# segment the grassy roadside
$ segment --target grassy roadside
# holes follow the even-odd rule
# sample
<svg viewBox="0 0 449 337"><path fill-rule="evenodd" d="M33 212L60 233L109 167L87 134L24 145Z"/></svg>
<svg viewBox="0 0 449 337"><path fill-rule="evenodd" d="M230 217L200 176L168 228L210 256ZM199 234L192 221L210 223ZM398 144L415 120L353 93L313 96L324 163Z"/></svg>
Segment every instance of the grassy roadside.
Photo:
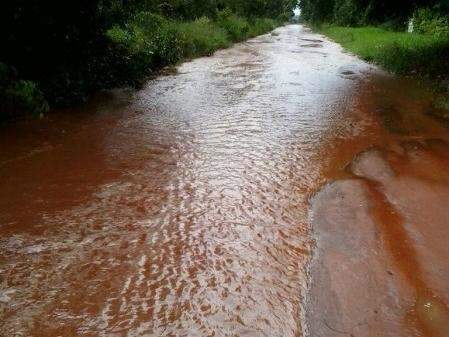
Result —
<svg viewBox="0 0 449 337"><path fill-rule="evenodd" d="M314 29L327 36L344 47L344 48L365 60L379 65L385 69L400 75L415 76L430 83L436 94L435 106L449 111L449 38L402 32L396 32L374 27L343 27L327 25L323 25Z"/></svg>

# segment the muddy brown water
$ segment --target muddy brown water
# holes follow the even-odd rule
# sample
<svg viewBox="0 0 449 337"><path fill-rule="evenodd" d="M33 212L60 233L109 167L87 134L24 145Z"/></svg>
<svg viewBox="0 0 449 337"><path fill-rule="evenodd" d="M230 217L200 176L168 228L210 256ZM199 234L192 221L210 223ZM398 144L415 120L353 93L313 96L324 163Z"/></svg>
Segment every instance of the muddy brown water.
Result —
<svg viewBox="0 0 449 337"><path fill-rule="evenodd" d="M182 64L174 74L166 74L149 81L141 91L121 90L98 95L82 108L50 114L42 120L22 121L0 126L0 336L48 337L95 336L121 337L150 336L448 336L449 270L449 153L447 129L427 114L432 110L429 95L410 80L399 80L347 54L337 45L299 25L291 25L201 59ZM303 41L312 41L320 46L307 46Z"/></svg>

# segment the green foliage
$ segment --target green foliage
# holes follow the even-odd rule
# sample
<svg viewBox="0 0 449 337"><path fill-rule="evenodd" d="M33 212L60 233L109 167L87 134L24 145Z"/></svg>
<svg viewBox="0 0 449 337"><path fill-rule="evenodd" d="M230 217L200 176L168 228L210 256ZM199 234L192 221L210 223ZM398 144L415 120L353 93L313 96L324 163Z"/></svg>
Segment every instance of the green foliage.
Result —
<svg viewBox="0 0 449 337"><path fill-rule="evenodd" d="M333 13L334 11L334 16L333 20L337 25L346 26L354 26L360 23L360 13L357 4L354 0L336 0L335 3Z"/></svg>
<svg viewBox="0 0 449 337"><path fill-rule="evenodd" d="M19 80L10 86L6 89L5 93L9 100L24 111L29 112L35 114L40 114L48 111L49 107L48 104L43 97L42 93L34 82L22 80Z"/></svg>
<svg viewBox="0 0 449 337"><path fill-rule="evenodd" d="M219 12L215 20L206 17L202 17L192 21L185 21L170 19L148 12L139 12L127 22L121 25L115 25L106 32L106 36L115 47L113 54L118 60L114 68L115 72L113 76L117 79L121 79L121 83L130 83L139 82L143 75L154 69L177 62L182 59L211 54L218 49L229 46L232 42L240 41L246 38L265 33L278 25L276 20L264 18L256 18L249 20L238 16L228 9Z"/></svg>
<svg viewBox="0 0 449 337"><path fill-rule="evenodd" d="M115 26L114 26L106 32L106 36L113 42L122 47L132 52L134 48L133 43L134 37L132 33L130 31L123 29L117 25Z"/></svg>
<svg viewBox="0 0 449 337"><path fill-rule="evenodd" d="M183 53L185 57L191 57L203 55L211 55L215 50L229 46L230 42L231 42L227 34L226 30L223 29L206 17L203 17L191 22L179 22L176 24L176 28L180 36L181 44L184 51Z"/></svg>
<svg viewBox="0 0 449 337"><path fill-rule="evenodd" d="M397 32L393 32L374 27L352 28L329 26L322 26L322 32L337 42L342 44L345 48L366 60L374 62L393 72L404 74L408 74L412 73L427 77L436 77L447 72L449 68L449 58L446 57L449 53L449 39L435 36L428 36L420 34L413 34Z"/></svg>
<svg viewBox="0 0 449 337"><path fill-rule="evenodd" d="M421 8L414 12L413 19L413 23L415 32L425 34L434 35L440 37L449 36L449 17L441 15L440 13L434 10L427 8Z"/></svg>
<svg viewBox="0 0 449 337"><path fill-rule="evenodd" d="M378 25L387 22L394 23L394 26L402 28L408 20L416 8L427 7L431 8L438 13L442 15L449 15L449 0L397 0L393 1L389 0L299 0L303 18L307 21L313 23L332 23L346 26L369 25Z"/></svg>
<svg viewBox="0 0 449 337"><path fill-rule="evenodd" d="M331 22L334 16L334 0L300 0L299 2L301 10L301 15L304 19L306 21L313 23Z"/></svg>
<svg viewBox="0 0 449 337"><path fill-rule="evenodd" d="M32 114L39 115L48 111L49 107L47 102L43 97L42 93L34 82L21 80L17 80L14 69L0 62L0 120L2 120L19 115L28 114Z"/></svg>
<svg viewBox="0 0 449 337"><path fill-rule="evenodd" d="M249 24L247 20L232 13L231 9L226 9L218 13L217 20L218 25L224 29L230 36L233 41L239 41L244 39L248 36L249 30Z"/></svg>
<svg viewBox="0 0 449 337"><path fill-rule="evenodd" d="M254 19L250 26L248 35L251 37L254 37L259 35L264 34L274 29L274 28L278 26L278 22L272 19L266 18L258 18Z"/></svg>

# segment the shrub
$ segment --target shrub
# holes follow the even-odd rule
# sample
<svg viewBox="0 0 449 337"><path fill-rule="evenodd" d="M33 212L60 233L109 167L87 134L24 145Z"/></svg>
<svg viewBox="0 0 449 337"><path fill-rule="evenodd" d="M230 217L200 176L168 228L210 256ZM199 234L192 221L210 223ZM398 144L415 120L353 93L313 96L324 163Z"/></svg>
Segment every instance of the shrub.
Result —
<svg viewBox="0 0 449 337"><path fill-rule="evenodd" d="M6 95L18 105L26 111L36 114L47 112L49 108L47 103L43 97L42 93L34 82L24 80L20 80L10 86L6 91Z"/></svg>
<svg viewBox="0 0 449 337"><path fill-rule="evenodd" d="M182 56L182 50L180 46L180 37L174 22L166 19L162 16L147 12L142 12L137 14L131 24L134 34L137 38L134 43L138 48L139 52L147 55L149 59L149 63L160 66L177 62ZM151 59L150 55L154 57Z"/></svg>
<svg viewBox="0 0 449 337"><path fill-rule="evenodd" d="M334 9L334 21L337 25L346 26L354 26L360 23L360 17L357 5L354 0L340 0L336 1Z"/></svg>
<svg viewBox="0 0 449 337"><path fill-rule="evenodd" d="M1 89L0 102L0 119L6 119L18 115L30 114L39 115L48 111L49 107L47 102L44 98L42 93L34 82L22 80L11 82L6 88Z"/></svg>
<svg viewBox="0 0 449 337"><path fill-rule="evenodd" d="M191 57L201 55L211 55L215 50L229 46L230 43L227 32L209 19L204 17L191 22L176 22L176 28L179 33L185 57Z"/></svg>
<svg viewBox="0 0 449 337"><path fill-rule="evenodd" d="M251 21L249 32L248 35L251 37L257 36L263 34L264 34L272 30L278 26L277 22L275 20L267 18L256 18Z"/></svg>
<svg viewBox="0 0 449 337"><path fill-rule="evenodd" d="M413 15L413 20L414 32L419 33L433 35L438 37L449 36L449 18L441 15L437 12L427 8L423 9L418 9Z"/></svg>
<svg viewBox="0 0 449 337"><path fill-rule="evenodd" d="M116 76L125 79L132 83L136 81L151 70L164 65L177 62L182 56L182 52L180 44L180 37L173 23L160 16L146 12L140 12L124 27L114 26L106 32L106 35L116 48L115 54L119 56L118 62L120 65L121 70Z"/></svg>
<svg viewBox="0 0 449 337"><path fill-rule="evenodd" d="M239 17L232 13L229 9L226 9L220 12L219 11L217 18L217 22L219 26L226 30L230 37L234 41L240 41L244 39L248 36L249 30L249 25L247 20L241 17Z"/></svg>

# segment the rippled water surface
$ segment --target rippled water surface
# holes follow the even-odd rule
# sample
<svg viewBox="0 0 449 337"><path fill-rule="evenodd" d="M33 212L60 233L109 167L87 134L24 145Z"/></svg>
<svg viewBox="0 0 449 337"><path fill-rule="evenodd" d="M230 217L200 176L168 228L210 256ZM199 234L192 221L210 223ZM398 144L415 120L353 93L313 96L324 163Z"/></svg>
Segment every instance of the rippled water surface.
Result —
<svg viewBox="0 0 449 337"><path fill-rule="evenodd" d="M308 199L331 175L344 168L345 161L379 137L379 124L373 116L358 109L357 89L377 70L341 51L340 47L298 25L291 25L217 53L213 56L184 63L176 71L152 79L138 92L120 91L99 95L83 109L52 114L42 121L26 121L2 126L0 134L0 173L2 181L0 197L0 273L0 335L33 337L80 336L259 336L278 337L301 336L306 330L303 301L307 284L306 268L313 244L308 221Z"/></svg>

